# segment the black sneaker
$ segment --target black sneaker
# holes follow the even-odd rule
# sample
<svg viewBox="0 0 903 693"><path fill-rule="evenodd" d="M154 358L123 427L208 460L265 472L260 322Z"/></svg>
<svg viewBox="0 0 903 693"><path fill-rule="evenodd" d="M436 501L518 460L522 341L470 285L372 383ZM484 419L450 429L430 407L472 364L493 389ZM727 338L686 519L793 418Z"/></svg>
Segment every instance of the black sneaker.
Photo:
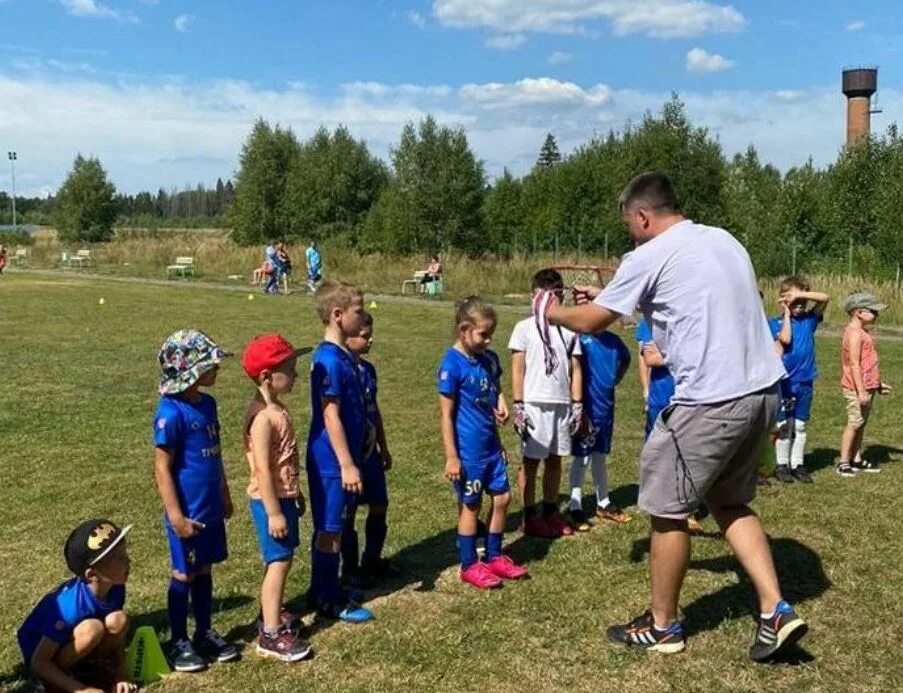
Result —
<svg viewBox="0 0 903 693"><path fill-rule="evenodd" d="M791 473L794 478L797 481L801 483L810 484L814 482L810 474L805 467L801 466L792 470Z"/></svg>
<svg viewBox="0 0 903 693"><path fill-rule="evenodd" d="M270 635L264 632L260 633L255 651L261 656L274 658L287 662L294 662L310 657L312 650L310 644L286 627L280 627L276 634Z"/></svg>
<svg viewBox="0 0 903 693"><path fill-rule="evenodd" d="M775 478L779 481L786 483L792 483L796 480L789 467L789 466L781 464L783 465L777 465L775 472Z"/></svg>
<svg viewBox="0 0 903 693"><path fill-rule="evenodd" d="M858 473L859 470L851 465L851 463L843 462L838 464L836 468L836 473L843 477L855 477Z"/></svg>
<svg viewBox="0 0 903 693"><path fill-rule="evenodd" d="M881 473L881 468L877 463L865 460L851 462L851 466L856 472Z"/></svg>
<svg viewBox="0 0 903 693"><path fill-rule="evenodd" d="M186 673L194 673L202 671L207 668L207 661L197 653L189 640L185 639L181 639L170 644L170 662L174 671Z"/></svg>
<svg viewBox="0 0 903 693"><path fill-rule="evenodd" d="M203 635L199 634L195 638L194 646L198 652L209 660L223 663L236 660L239 656L239 651L235 645L227 641L215 630L211 628Z"/></svg>
<svg viewBox="0 0 903 693"><path fill-rule="evenodd" d="M586 515L582 509L575 510L569 510L567 519L576 532L587 532L591 529L591 525Z"/></svg>
<svg viewBox="0 0 903 693"><path fill-rule="evenodd" d="M651 611L647 611L627 624L610 626L606 632L609 640L624 645L667 654L680 653L686 648L686 638L682 624L678 621L674 621L666 631L660 631L654 627L654 622Z"/></svg>
<svg viewBox="0 0 903 693"><path fill-rule="evenodd" d="M782 600L777 605L771 618L760 621L755 640L749 651L749 656L753 661L762 662L767 661L780 651L783 647L796 642L808 632L808 625L796 614L794 610L787 602Z"/></svg>

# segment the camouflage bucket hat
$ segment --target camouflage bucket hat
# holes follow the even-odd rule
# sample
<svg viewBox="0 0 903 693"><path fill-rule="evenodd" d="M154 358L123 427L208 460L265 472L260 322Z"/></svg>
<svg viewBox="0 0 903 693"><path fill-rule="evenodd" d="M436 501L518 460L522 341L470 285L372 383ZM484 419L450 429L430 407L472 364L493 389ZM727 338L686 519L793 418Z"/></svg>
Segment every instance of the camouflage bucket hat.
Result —
<svg viewBox="0 0 903 693"><path fill-rule="evenodd" d="M161 368L159 391L161 395L172 395L180 393L192 386L205 373L219 364L230 353L220 347L201 331L192 329L176 331L166 338L159 351L158 358Z"/></svg>

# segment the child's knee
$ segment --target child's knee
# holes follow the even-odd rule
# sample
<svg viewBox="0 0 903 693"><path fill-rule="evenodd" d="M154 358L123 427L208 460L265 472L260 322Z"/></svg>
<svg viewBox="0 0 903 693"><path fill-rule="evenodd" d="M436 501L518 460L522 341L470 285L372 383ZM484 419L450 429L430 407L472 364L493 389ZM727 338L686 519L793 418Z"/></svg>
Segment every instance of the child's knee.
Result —
<svg viewBox="0 0 903 693"><path fill-rule="evenodd" d="M497 509L505 509L509 505L511 500L511 496L510 492L506 492L499 494L492 495L493 507Z"/></svg>
<svg viewBox="0 0 903 693"><path fill-rule="evenodd" d="M806 433L807 427L807 422L799 419L794 419L794 432L796 436Z"/></svg>
<svg viewBox="0 0 903 693"><path fill-rule="evenodd" d="M318 551L329 553L338 553L340 549L341 539L341 532L328 532L320 531L317 535L315 546Z"/></svg>
<svg viewBox="0 0 903 693"><path fill-rule="evenodd" d="M121 610L110 613L104 620L105 629L107 633L113 636L118 637L124 636L128 628L128 617L125 611Z"/></svg>
<svg viewBox="0 0 903 693"><path fill-rule="evenodd" d="M93 649L96 645L100 643L107 633L107 629L104 622L95 618L86 619L78 624L73 631L73 640L79 643L79 649L89 648Z"/></svg>
<svg viewBox="0 0 903 693"><path fill-rule="evenodd" d="M469 513L474 514L479 514L481 507L481 499L476 499L478 500L467 503L462 503L462 510Z"/></svg>

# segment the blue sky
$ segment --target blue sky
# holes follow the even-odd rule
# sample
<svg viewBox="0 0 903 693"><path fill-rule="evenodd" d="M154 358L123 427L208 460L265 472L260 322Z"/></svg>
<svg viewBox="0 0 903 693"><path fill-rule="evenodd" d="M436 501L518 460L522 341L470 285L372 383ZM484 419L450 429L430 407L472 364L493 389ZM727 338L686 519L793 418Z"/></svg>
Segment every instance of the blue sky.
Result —
<svg viewBox="0 0 903 693"><path fill-rule="evenodd" d="M257 116L293 127L300 137L308 136L318 125L346 124L378 154L386 157L404 122L433 112L442 122L463 127L491 176L506 166L520 174L529 168L547 130L556 133L565 152L592 136L658 109L672 90L680 92L694 121L711 128L729 155L755 143L764 158L785 169L812 157L820 165L833 160L843 139L843 99L839 92L840 69L847 64L880 64L881 103L886 112L874 122L880 130L903 113L903 19L890 0L865 0L855 3L689 0L85 0L0 0L0 149L17 149L19 191L38 194L58 187L77 152L100 156L118 187L127 191L209 183L233 173L241 143ZM8 189L9 173L0 165L0 188Z"/></svg>

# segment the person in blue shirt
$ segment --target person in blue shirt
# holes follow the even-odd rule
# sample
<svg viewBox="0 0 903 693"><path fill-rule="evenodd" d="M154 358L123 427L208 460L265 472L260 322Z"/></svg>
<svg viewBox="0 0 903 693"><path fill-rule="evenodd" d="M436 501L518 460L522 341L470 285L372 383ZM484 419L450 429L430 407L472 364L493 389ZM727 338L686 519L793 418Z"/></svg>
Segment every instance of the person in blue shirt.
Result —
<svg viewBox="0 0 903 693"><path fill-rule="evenodd" d="M588 531L591 525L583 510L582 501L582 489L586 467L591 466L597 504L596 516L600 521L621 524L628 522L630 517L609 500L606 467L606 457L610 453L614 426L615 390L629 367L631 360L628 348L618 336L610 332L580 335L580 355L583 377L583 420L573 440L573 457L569 473L570 489L569 512L571 523L577 531Z"/></svg>
<svg viewBox="0 0 903 693"><path fill-rule="evenodd" d="M367 413L367 434L361 471L363 492L353 499L357 502L349 507L342 536L342 573L350 583L359 587L367 587L377 580L397 576L401 573L389 560L382 557L387 531L386 515L389 502L386 474L392 467L392 457L388 447L382 419L377 400L378 387L376 370L373 364L362 357L370 352L373 341L373 315L364 312L362 328L358 335L347 340L349 351L355 355L358 372L364 394ZM365 547L363 555L359 557L358 533L355 529L356 510L358 505L368 505L368 511L365 526Z"/></svg>
<svg viewBox="0 0 903 693"><path fill-rule="evenodd" d="M478 297L472 295L458 304L455 317L455 343L444 355L437 372L441 427L446 462L444 475L454 486L459 502L457 546L461 562L459 579L480 589L499 587L505 579L512 580L526 577L527 571L502 553L503 533L511 495L507 471L507 456L502 446L497 426L507 408L501 400L501 368L498 357L489 347L497 324L495 309ZM492 508L485 545L485 562L479 561L476 547L478 519L484 491L492 498Z"/></svg>
<svg viewBox="0 0 903 693"><path fill-rule="evenodd" d="M169 544L172 570L167 599L171 636L170 657L175 671L197 672L207 668L207 658L222 662L238 659L239 651L212 628L212 566L227 558L225 520L232 515L232 501L224 471L220 443L220 429L215 399L199 390L215 384L220 363L228 353L197 329L179 330L165 339L158 356L161 369L159 389L161 396L153 422L155 479L164 509L164 525ZM196 627L193 641L188 638L187 623L190 600Z"/></svg>
<svg viewBox="0 0 903 693"><path fill-rule="evenodd" d="M132 526L120 528L107 519L92 519L82 523L71 532L64 546L65 561L75 577L64 582L41 599L18 629L17 639L26 667L46 686L66 690L112 690L116 693L131 693L138 688L127 680L124 649L129 623L124 607L130 564L125 538Z"/></svg>
<svg viewBox="0 0 903 693"><path fill-rule="evenodd" d="M646 406L645 432L647 439L660 414L670 403L675 391L675 380L665 365L662 355L654 343L651 330L645 318L641 318L636 327L635 338L639 345L641 381L643 385L643 393Z"/></svg>
<svg viewBox="0 0 903 693"><path fill-rule="evenodd" d="M308 288L311 293L315 292L318 284L322 278L322 262L321 255L318 249L315 241L311 240L310 244L306 250L305 254L306 258L308 283Z"/></svg>
<svg viewBox="0 0 903 693"><path fill-rule="evenodd" d="M326 281L318 288L314 297L316 310L325 327L323 340L313 354L311 372L311 419L307 445L306 464L310 491L309 496L314 526L311 578L307 601L323 615L351 623L364 623L374 618L372 612L360 605L355 595L342 592L339 576L341 544L347 510L363 490L361 471L367 440L367 413L364 389L361 383L355 358L348 348L348 339L359 335L364 321L363 294L358 287L344 282Z"/></svg>
<svg viewBox="0 0 903 693"><path fill-rule="evenodd" d="M804 464L804 459L807 434L806 428L810 417L814 382L818 376L815 352L815 333L821 321L830 296L824 293L811 291L809 283L804 277L792 276L781 281L779 302L782 307L782 316L770 318L769 322L773 335L783 348L783 363L788 376L781 383L782 406L778 416L778 437L775 443L776 470L774 475L779 481L790 483L794 482L811 483L812 479Z"/></svg>

